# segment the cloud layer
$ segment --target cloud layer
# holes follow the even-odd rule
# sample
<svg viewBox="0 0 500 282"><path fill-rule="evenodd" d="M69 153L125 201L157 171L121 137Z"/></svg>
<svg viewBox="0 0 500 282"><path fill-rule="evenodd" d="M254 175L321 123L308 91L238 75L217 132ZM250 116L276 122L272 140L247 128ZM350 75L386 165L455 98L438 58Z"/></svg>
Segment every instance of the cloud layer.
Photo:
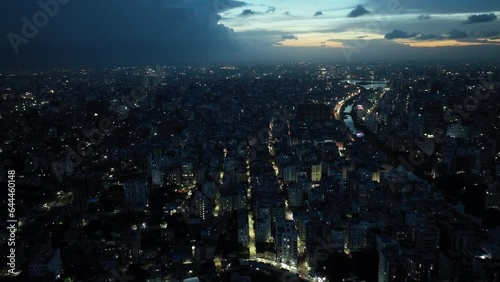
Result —
<svg viewBox="0 0 500 282"><path fill-rule="evenodd" d="M298 37L294 35L290 35L292 34L288 35L283 35L282 38L284 40L298 40Z"/></svg>
<svg viewBox="0 0 500 282"><path fill-rule="evenodd" d="M37 34L28 43L19 45L19 55L13 56L12 48L5 35L0 43L0 58L4 63L13 65L38 64L75 64L79 65L120 64L137 64L184 61L202 61L224 56L224 52L231 52L240 48L233 30L219 23L221 17L219 13L246 6L245 2L229 0L219 0L215 2L175 0L161 1L97 0L87 0L85 1L71 1L65 5L61 5L58 12L46 26L40 28ZM9 23L0 26L0 33L5 34L12 32L22 36L23 21L19 20L23 17L30 19L36 12L41 10L36 1L31 2L9 1L6 9L2 9L0 17Z"/></svg>
<svg viewBox="0 0 500 282"><path fill-rule="evenodd" d="M469 16L467 20L464 22L462 23L467 24L471 24L482 23L491 22L497 19L497 16L493 13L488 13L490 14L485 14L473 15Z"/></svg>
<svg viewBox="0 0 500 282"><path fill-rule="evenodd" d="M410 33L400 30L393 30L392 32L385 34L384 38L389 40L398 39L404 39L427 40L442 40L451 39L451 40L467 38L468 36L467 32L460 30L453 29L449 33L445 34L434 34L436 33L424 34Z"/></svg>
<svg viewBox="0 0 500 282"><path fill-rule="evenodd" d="M241 12L240 16L245 17L253 15L257 14L256 13L256 12L250 9L246 9Z"/></svg>
<svg viewBox="0 0 500 282"><path fill-rule="evenodd" d="M352 18L356 18L370 13L365 7L361 5L358 5L346 16Z"/></svg>
<svg viewBox="0 0 500 282"><path fill-rule="evenodd" d="M0 40L0 60L3 65L64 65L187 63L205 63L225 61L254 60L285 58L292 60L315 58L321 59L344 58L342 48L357 41L371 46L362 50L361 57L377 59L385 58L385 54L405 53L404 57L431 54L451 55L455 52L468 56L480 54L471 52L461 43L472 43L485 46L490 53L500 42L500 21L496 21L500 8L500 1L482 0L398 1L399 5L391 8L387 3L394 1L367 0L332 1L328 0L305 1L301 0L268 0L264 2L256 0L86 0L82 1L71 1L66 5L61 5L57 14L27 43L19 46L20 54L15 56L6 35L10 32L21 34L23 25L22 17L32 20L34 14L41 10L36 1L5 1L4 6L0 11L0 33L4 34ZM440 47L432 51L416 50L427 44ZM489 56L498 57L500 53L498 49ZM411 46L406 42L418 42Z"/></svg>
<svg viewBox="0 0 500 282"><path fill-rule="evenodd" d="M386 39L403 39L416 37L417 35L416 33L410 34L407 32L400 30L396 29L391 32L386 34L384 37Z"/></svg>

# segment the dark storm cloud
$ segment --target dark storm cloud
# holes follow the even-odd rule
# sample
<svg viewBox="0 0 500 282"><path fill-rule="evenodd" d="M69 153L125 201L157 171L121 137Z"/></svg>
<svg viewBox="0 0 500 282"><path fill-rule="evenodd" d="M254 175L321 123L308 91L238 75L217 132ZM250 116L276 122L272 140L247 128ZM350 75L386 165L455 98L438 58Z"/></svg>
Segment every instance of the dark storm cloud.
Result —
<svg viewBox="0 0 500 282"><path fill-rule="evenodd" d="M204 5L208 6L208 10L209 10L213 9L215 12L220 13L224 12L228 10L236 8L245 6L247 5L246 3L242 1L230 0L215 0L217 1L212 1L204 3L193 3L190 5L200 5L204 4ZM187 1L182 1L185 3L194 2L191 0L185 0ZM165 2L168 3L172 3L170 2ZM175 0L171 2L175 2Z"/></svg>
<svg viewBox="0 0 500 282"><path fill-rule="evenodd" d="M497 19L497 16L493 13L488 13L490 14L486 14L472 15L468 17L468 19L462 24L471 24L480 23L489 22L493 21Z"/></svg>
<svg viewBox="0 0 500 282"><path fill-rule="evenodd" d="M244 17L246 17L251 16L256 14L257 13L253 10L249 9L246 9L242 11L239 15L239 16Z"/></svg>
<svg viewBox="0 0 500 282"><path fill-rule="evenodd" d="M416 33L410 34L401 30L396 29L391 32L386 34L384 37L386 39L390 39L388 40L395 39L404 39L411 38L417 36L417 34Z"/></svg>
<svg viewBox="0 0 500 282"><path fill-rule="evenodd" d="M421 15L416 18L421 21L423 21L428 20L432 17L429 15Z"/></svg>
<svg viewBox="0 0 500 282"><path fill-rule="evenodd" d="M274 13L276 10L276 8L272 6L269 6L266 12L267 13Z"/></svg>
<svg viewBox="0 0 500 282"><path fill-rule="evenodd" d="M282 38L284 40L298 40L298 37L294 35L290 34L291 35L283 35Z"/></svg>
<svg viewBox="0 0 500 282"><path fill-rule="evenodd" d="M322 11L318 11L313 15L314 17L321 16L323 15L323 12Z"/></svg>
<svg viewBox="0 0 500 282"><path fill-rule="evenodd" d="M455 30L450 31L449 36L448 34L448 39L459 39L466 38L468 37L467 32L458 30L453 29Z"/></svg>
<svg viewBox="0 0 500 282"><path fill-rule="evenodd" d="M347 16L347 17L354 18L362 16L370 13L365 7L361 5L357 5Z"/></svg>
<svg viewBox="0 0 500 282"><path fill-rule="evenodd" d="M65 5L61 5L57 14L50 18L50 22L39 29L38 33L25 44L19 45L19 55L15 56L12 47L6 35L0 42L0 60L3 64L20 65L83 65L144 64L185 61L201 61L224 56L228 52L238 50L240 46L232 30L218 23L220 19L219 13L235 8L246 6L244 2L231 0L205 1L177 0L141 1L123 0L87 0L85 1L71 1ZM11 32L22 35L22 16L31 19L36 12L41 10L36 1L8 1L0 11L0 16L7 24L0 25L0 33L5 35Z"/></svg>

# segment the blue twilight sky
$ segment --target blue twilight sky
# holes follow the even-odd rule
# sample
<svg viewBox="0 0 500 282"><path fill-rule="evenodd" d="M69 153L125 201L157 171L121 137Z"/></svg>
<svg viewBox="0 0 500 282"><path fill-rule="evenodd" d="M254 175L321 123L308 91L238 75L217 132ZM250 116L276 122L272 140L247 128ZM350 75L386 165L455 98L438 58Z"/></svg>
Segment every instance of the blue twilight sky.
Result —
<svg viewBox="0 0 500 282"><path fill-rule="evenodd" d="M42 0L3 0L0 4L0 35L0 60L5 67L29 65L45 66L153 64L160 63L190 63L273 62L306 60L338 63L361 60L435 59L446 58L498 59L500 51L500 1L484 0L269 0ZM44 21L41 3L57 3L58 8L48 5L52 12L44 25L37 27L38 31L23 35L23 16L32 24L38 14L38 24Z"/></svg>

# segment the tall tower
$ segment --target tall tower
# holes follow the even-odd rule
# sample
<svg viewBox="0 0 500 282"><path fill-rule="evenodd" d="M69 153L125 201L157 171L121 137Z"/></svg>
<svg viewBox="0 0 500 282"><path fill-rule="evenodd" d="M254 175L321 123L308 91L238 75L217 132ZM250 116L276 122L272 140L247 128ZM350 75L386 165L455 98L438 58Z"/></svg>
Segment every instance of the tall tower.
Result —
<svg viewBox="0 0 500 282"><path fill-rule="evenodd" d="M126 202L129 206L129 208L134 209L141 210L139 209L144 209L147 204L148 198L147 200L148 193L148 189L146 180L130 180L126 182L125 181L124 186L125 198Z"/></svg>
<svg viewBox="0 0 500 282"><path fill-rule="evenodd" d="M317 162L319 163L312 164L311 169L311 181L314 182L319 182L321 181L322 171L322 164L321 162Z"/></svg>
<svg viewBox="0 0 500 282"><path fill-rule="evenodd" d="M283 263L294 266L297 264L298 250L298 233L293 220L286 220L278 223L276 231L276 238L275 242L276 246L276 255L277 261Z"/></svg>

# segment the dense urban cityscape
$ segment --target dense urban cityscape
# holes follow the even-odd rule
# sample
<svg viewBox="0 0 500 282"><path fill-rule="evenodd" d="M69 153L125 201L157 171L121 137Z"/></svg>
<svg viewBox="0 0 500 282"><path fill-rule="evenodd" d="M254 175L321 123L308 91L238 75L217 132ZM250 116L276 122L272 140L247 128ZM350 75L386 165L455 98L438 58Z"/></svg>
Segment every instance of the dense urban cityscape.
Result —
<svg viewBox="0 0 500 282"><path fill-rule="evenodd" d="M223 65L207 67L119 67L103 69L61 69L2 72L0 78L2 143L0 148L2 184L15 178L15 215L17 219L15 249L16 273L11 275L8 256L4 256L2 276L17 281L221 281L481 281L497 281L499 272L500 147L499 71L497 65L481 62L383 63L331 64L296 63L269 65ZM2 234L2 253L8 253L8 222Z"/></svg>
<svg viewBox="0 0 500 282"><path fill-rule="evenodd" d="M0 281L18 282L500 282L500 19L500 1L484 0L140 0L4 0L0 2L0 214Z"/></svg>

